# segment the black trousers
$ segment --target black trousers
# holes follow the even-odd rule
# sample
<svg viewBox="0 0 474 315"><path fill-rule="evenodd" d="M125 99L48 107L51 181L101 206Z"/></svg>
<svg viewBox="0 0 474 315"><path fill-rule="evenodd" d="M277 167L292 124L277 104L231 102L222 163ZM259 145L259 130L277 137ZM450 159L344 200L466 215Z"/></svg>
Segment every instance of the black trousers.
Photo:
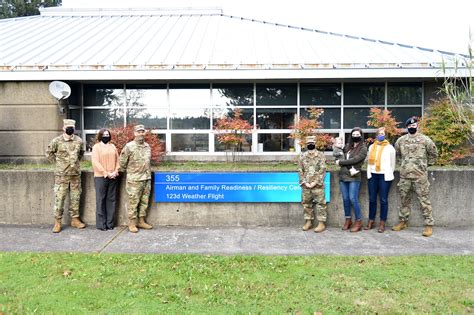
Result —
<svg viewBox="0 0 474 315"><path fill-rule="evenodd" d="M96 228L101 229L114 228L114 219L116 208L116 194L118 179L112 179L100 177L94 177L96 194Z"/></svg>

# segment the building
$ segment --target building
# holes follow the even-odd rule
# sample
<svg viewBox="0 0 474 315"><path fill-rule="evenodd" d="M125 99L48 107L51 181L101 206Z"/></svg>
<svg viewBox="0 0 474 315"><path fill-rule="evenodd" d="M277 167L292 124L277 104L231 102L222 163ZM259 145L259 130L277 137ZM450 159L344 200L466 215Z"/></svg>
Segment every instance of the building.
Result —
<svg viewBox="0 0 474 315"><path fill-rule="evenodd" d="M322 132L346 136L354 126L361 126L366 133L375 132L366 125L369 109L375 106L390 109L399 122L412 115L421 115L441 84L443 61L449 70L458 54L365 38L261 21L226 15L219 9L128 9L71 9L58 7L42 9L40 16L0 20L0 154L0 160L11 161L43 159L46 145L60 130L63 117L71 117L78 122L77 132L87 144L100 128L143 123L166 142L167 159L219 159L225 156L225 149L217 140L213 126L218 119L238 108L254 128L243 148L243 157L254 160L291 158L301 150L288 136L298 117L307 116L311 107L324 108ZM48 84L55 79L69 83L72 89L71 98L60 104L48 93Z"/></svg>

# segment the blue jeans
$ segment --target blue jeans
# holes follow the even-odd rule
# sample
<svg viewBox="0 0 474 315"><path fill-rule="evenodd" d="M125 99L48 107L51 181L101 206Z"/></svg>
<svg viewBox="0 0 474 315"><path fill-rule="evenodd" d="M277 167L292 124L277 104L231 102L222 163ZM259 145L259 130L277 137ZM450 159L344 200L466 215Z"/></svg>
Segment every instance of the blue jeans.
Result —
<svg viewBox="0 0 474 315"><path fill-rule="evenodd" d="M377 195L381 196L380 197L380 220L385 221L387 220L388 210L388 196L392 181L385 181L383 174L372 174L372 177L368 180L369 202L369 220L375 220L377 208Z"/></svg>
<svg viewBox="0 0 474 315"><path fill-rule="evenodd" d="M347 218L351 218L351 204L354 209L355 215L355 220L361 220L361 212L359 203L359 199L360 181L349 181L345 182L341 180L339 183L343 201L345 217Z"/></svg>

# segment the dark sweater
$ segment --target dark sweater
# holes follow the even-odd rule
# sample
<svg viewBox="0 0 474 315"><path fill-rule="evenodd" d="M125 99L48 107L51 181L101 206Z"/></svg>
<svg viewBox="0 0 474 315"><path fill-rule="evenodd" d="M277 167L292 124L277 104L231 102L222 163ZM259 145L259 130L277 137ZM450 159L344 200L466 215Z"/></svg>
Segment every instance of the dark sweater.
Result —
<svg viewBox="0 0 474 315"><path fill-rule="evenodd" d="M363 164L367 155L367 147L362 141L359 145L351 150L349 149L349 145L346 145L343 150L344 154L344 159L339 160L340 169L339 173L339 177L340 181L361 181L361 173L360 171ZM360 172L354 176L351 176L349 169L353 167L357 170ZM346 159L348 151L349 153L349 159Z"/></svg>

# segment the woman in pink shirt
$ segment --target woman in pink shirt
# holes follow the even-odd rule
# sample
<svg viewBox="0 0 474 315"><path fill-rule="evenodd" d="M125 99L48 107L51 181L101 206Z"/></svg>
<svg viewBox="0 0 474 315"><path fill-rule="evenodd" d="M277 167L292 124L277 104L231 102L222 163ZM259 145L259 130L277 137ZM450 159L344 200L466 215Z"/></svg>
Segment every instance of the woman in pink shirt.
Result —
<svg viewBox="0 0 474 315"><path fill-rule="evenodd" d="M94 178L96 194L96 228L103 231L108 230L112 230L114 227L114 218L116 206L116 192L118 179L119 159L118 152L114 144L110 143L111 137L110 131L106 129L102 129L97 133L96 142L92 149L92 163L94 174Z"/></svg>

